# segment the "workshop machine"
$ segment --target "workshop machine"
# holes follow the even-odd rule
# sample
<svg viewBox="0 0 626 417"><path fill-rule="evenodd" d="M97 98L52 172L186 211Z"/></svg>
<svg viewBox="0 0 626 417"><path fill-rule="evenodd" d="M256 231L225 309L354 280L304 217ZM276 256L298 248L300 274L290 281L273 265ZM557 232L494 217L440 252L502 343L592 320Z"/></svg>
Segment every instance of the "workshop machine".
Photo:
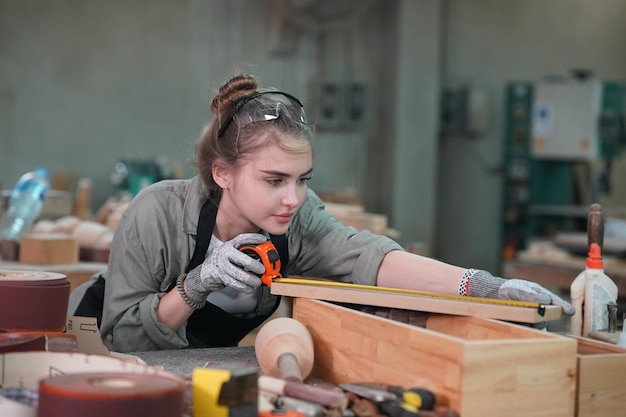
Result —
<svg viewBox="0 0 626 417"><path fill-rule="evenodd" d="M625 117L626 113L626 84L608 81L580 73L573 77L548 79L536 82L513 82L506 87L503 222L503 259L513 258L518 250L525 248L530 237L549 235L557 231L585 229L589 204L602 202L611 189L611 162L621 155L626 147Z"/></svg>
<svg viewBox="0 0 626 417"><path fill-rule="evenodd" d="M110 179L117 191L128 193L133 197L140 191L148 185L161 180L181 177L180 174L176 172L179 168L165 157L159 157L155 158L124 158L120 159L116 162L110 175Z"/></svg>

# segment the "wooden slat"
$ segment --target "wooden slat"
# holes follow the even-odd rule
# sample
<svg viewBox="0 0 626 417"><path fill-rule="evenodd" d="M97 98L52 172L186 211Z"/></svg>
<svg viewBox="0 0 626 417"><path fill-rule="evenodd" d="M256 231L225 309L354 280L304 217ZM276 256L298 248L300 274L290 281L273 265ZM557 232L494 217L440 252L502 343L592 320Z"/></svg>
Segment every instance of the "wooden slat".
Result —
<svg viewBox="0 0 626 417"><path fill-rule="evenodd" d="M272 294L285 296L306 298L337 302L376 306L428 312L497 319L522 323L535 323L556 320L562 317L562 308L557 306L542 306L544 313L540 314L538 309L505 304L495 304L487 302L465 301L457 298L449 299L444 295L437 297L429 297L405 293L398 293L386 292L378 287L370 286L350 286L332 287L333 283L324 285L323 281L315 280L308 283L290 283L277 280L272 283Z"/></svg>

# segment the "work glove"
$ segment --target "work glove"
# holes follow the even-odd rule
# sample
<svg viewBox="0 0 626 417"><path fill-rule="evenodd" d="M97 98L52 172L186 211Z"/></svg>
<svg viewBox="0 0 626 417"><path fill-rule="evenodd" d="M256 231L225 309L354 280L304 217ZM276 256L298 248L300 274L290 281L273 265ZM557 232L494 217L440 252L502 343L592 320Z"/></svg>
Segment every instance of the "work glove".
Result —
<svg viewBox="0 0 626 417"><path fill-rule="evenodd" d="M196 305L203 305L209 292L221 290L227 286L245 293L250 294L263 283L257 274L264 274L265 268L261 262L242 252L238 248L245 244L256 245L268 240L264 235L256 233L240 234L233 239L215 247L203 263L187 273L185 280L185 292L189 299Z"/></svg>
<svg viewBox="0 0 626 417"><path fill-rule="evenodd" d="M571 316L576 312L573 306L555 294L536 283L529 281L518 279L505 279L494 276L488 272L482 270L468 269L463 277L459 288L460 294L476 297L494 298L501 299L536 302L546 305L554 305L561 306L564 315Z"/></svg>

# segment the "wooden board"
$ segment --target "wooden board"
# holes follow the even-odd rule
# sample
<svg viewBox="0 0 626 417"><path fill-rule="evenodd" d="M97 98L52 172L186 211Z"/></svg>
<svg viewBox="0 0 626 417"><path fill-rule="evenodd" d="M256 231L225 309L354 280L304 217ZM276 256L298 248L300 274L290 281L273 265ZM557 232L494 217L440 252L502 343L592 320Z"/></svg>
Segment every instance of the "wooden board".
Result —
<svg viewBox="0 0 626 417"><path fill-rule="evenodd" d="M576 413L577 417L615 417L624 415L626 408L626 349L605 342L597 341L586 338L572 336L578 343L578 375Z"/></svg>
<svg viewBox="0 0 626 417"><path fill-rule="evenodd" d="M546 417L572 417L574 413L576 378L576 341L568 337L495 320L472 317L431 314L424 329L321 301L296 297L293 307L293 317L305 325L312 335L315 359L313 375L331 383L379 382L407 387L425 387L447 401L451 408L464 417L506 416L511 417L541 416Z"/></svg>
<svg viewBox="0 0 626 417"><path fill-rule="evenodd" d="M562 308L557 306L543 306L536 303L454 296L373 286L340 283L331 281L294 278L284 278L273 281L271 288L272 294L285 296L306 298L337 302L429 312L498 319L522 323L536 323L556 320L562 317Z"/></svg>

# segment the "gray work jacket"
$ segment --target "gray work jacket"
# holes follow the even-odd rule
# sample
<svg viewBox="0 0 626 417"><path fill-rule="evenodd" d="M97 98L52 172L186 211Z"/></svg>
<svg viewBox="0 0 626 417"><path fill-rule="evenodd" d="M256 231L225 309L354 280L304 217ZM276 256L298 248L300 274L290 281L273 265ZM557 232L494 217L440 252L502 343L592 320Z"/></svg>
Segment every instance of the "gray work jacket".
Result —
<svg viewBox="0 0 626 417"><path fill-rule="evenodd" d="M159 300L170 289L177 278L185 269L193 254L200 210L209 194L197 175L193 179L161 181L142 190L131 202L121 217L113 239L107 271L101 331L104 343L109 349L120 352L185 348L188 344L184 325L176 331L157 320L156 310ZM346 227L325 210L322 201L309 189L302 207L293 219L287 232L289 252L289 263L285 274L327 278L343 282L375 285L377 272L385 254L392 250L402 250L401 246L389 238L365 231L357 232L353 227Z"/></svg>

